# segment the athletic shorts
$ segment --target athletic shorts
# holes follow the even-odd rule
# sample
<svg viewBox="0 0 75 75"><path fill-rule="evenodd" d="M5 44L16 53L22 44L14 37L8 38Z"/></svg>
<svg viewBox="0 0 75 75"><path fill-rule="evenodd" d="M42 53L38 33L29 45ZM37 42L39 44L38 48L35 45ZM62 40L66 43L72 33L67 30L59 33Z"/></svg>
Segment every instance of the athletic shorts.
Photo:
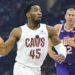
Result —
<svg viewBox="0 0 75 75"><path fill-rule="evenodd" d="M13 75L41 75L41 72L35 71L34 70L34 69L23 65L19 63L15 63L13 73Z"/></svg>
<svg viewBox="0 0 75 75"><path fill-rule="evenodd" d="M57 61L56 64L56 69L57 75L75 75L75 64L70 65L65 63L59 64Z"/></svg>

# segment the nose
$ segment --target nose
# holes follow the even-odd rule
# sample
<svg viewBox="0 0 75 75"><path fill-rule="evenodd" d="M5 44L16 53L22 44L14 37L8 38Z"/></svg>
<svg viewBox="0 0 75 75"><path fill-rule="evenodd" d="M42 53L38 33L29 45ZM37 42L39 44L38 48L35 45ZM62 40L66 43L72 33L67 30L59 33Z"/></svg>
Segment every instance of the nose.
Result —
<svg viewBox="0 0 75 75"><path fill-rule="evenodd" d="M72 16L69 17L72 18Z"/></svg>

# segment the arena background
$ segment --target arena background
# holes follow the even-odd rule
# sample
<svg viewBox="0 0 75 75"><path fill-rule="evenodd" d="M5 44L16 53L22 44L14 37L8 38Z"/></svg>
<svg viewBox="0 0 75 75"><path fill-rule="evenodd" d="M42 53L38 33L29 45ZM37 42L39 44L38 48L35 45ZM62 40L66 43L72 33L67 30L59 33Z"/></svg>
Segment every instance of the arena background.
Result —
<svg viewBox="0 0 75 75"><path fill-rule="evenodd" d="M5 40L7 39L9 34L13 28L17 27L26 23L27 21L24 15L24 8L26 4L27 3L33 1L37 2L41 7L42 9L43 15L42 22L48 24L48 25L52 25L52 26L58 23L62 23L65 22L64 17L65 12L67 8L75 8L75 0L0 0L0 36ZM13 66L15 61L16 51L16 43L15 46L7 56L1 57L0 58L0 75L14 75L12 74L13 70ZM56 73L54 65L54 61L47 55L46 59L42 67L42 75L56 75Z"/></svg>

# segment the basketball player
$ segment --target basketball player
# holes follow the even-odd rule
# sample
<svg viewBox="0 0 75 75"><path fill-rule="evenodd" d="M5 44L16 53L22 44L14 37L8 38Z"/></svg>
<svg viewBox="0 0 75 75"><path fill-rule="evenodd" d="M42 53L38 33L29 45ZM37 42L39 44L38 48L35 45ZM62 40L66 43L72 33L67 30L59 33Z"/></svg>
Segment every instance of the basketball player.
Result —
<svg viewBox="0 0 75 75"><path fill-rule="evenodd" d="M43 63L48 52L48 39L50 38L55 48L59 54L60 55L58 56L63 58L60 60L59 58L59 61L63 60L65 60L66 56L66 49L62 43L60 41L56 33L52 27L45 24L40 23L42 16L42 14L41 9L39 5L35 3L30 3L25 9L25 16L27 17L28 21L29 22L24 25L17 28L13 29L9 36L8 40L4 43L3 39L1 37L0 40L0 54L4 56L8 54L13 47L16 42L17 42L17 51L16 62L14 66L14 72L13 70L14 75L41 75L41 66Z"/></svg>
<svg viewBox="0 0 75 75"><path fill-rule="evenodd" d="M66 12L65 17L66 23L64 24L58 24L53 27L56 29L58 35L61 40L62 43L63 41L63 43L67 49L67 57L63 63L62 64L56 63L56 67L57 75L75 75L75 26L74 28L75 22L75 9L73 8L69 8ZM54 57L53 58L54 60Z"/></svg>

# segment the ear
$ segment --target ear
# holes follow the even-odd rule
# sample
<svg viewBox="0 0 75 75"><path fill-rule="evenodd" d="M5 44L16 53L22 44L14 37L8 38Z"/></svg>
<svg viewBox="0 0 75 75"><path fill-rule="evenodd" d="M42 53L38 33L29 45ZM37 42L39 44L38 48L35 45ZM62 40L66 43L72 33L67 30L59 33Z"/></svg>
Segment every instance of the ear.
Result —
<svg viewBox="0 0 75 75"><path fill-rule="evenodd" d="M26 13L27 18L31 17L30 16L30 13L28 13L30 12Z"/></svg>

